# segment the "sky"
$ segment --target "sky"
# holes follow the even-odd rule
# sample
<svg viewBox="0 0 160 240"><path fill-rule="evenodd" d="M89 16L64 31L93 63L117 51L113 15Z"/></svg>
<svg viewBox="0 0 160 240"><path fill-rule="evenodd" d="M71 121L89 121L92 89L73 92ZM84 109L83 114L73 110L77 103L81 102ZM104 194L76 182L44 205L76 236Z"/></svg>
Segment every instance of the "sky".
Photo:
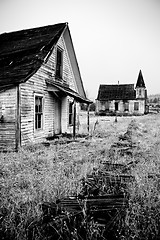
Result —
<svg viewBox="0 0 160 240"><path fill-rule="evenodd" d="M119 84L136 84L138 74L141 68L148 94L156 94L160 93L160 0L26 0L0 0L0 33L8 32L66 22L68 23L83 83L88 97L92 100L96 99L98 92L99 84L117 84L119 80Z"/></svg>

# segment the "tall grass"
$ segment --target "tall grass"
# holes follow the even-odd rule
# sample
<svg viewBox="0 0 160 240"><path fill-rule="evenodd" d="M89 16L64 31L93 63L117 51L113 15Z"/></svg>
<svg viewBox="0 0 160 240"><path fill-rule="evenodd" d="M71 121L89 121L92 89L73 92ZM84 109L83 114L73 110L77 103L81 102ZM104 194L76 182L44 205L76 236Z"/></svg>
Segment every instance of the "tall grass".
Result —
<svg viewBox="0 0 160 240"><path fill-rule="evenodd" d="M160 224L160 180L156 175L157 170L156 164L152 161L146 164L146 162L143 158L142 161L136 167L133 171L134 176L135 175L136 179L130 187L130 191L129 206L126 212L125 225L125 239L143 239L147 240L152 239L158 239L159 234L160 234L159 230ZM153 175L150 175L151 169L155 172Z"/></svg>
<svg viewBox="0 0 160 240"><path fill-rule="evenodd" d="M87 175L87 173L91 173L93 168L99 165L97 153L101 154L100 150L94 148L90 142L86 141L79 143L74 142L69 144L61 144L57 143L55 146L54 140L48 148L42 145L32 145L22 149L17 153L1 153L0 156L1 159L0 164L0 186L1 190L0 201L0 236L5 236L5 239L27 239L27 230L29 225L34 221L40 221L42 214L41 204L45 202L53 203L58 199L72 195L78 195L81 189L81 179ZM90 144L89 150L87 149ZM65 142L64 140L59 142Z"/></svg>
<svg viewBox="0 0 160 240"><path fill-rule="evenodd" d="M149 115L143 118L136 119L134 126L132 140L137 143L137 147L133 153L133 157L132 158L133 162L137 162L131 168L131 174L136 178L129 186L128 192L129 194L129 203L128 207L126 211L126 217L121 230L124 231L120 238L121 239L127 239L125 240L135 239L142 240L159 239L160 231L160 166L160 140L159 136L160 132L160 115L152 116Z"/></svg>
<svg viewBox="0 0 160 240"><path fill-rule="evenodd" d="M92 117L90 130L88 138L79 138L78 141L74 141L69 144L65 143L65 139L60 139L55 145L55 141L51 141L50 147L46 147L42 144L32 145L23 148L17 153L0 153L0 187L1 191L0 198L0 239L10 239L25 240L29 239L28 234L28 230L33 223L41 221L42 213L42 203L46 202L53 203L58 199L70 195L76 195L80 193L81 189L81 179L85 177L95 169L100 167L102 162L107 161L111 161L109 152L111 147L114 142L118 141L119 136L124 134L130 129L131 141L136 144L132 155L127 159L115 152L118 162L130 161L137 162L131 166L130 172L136 179L128 186L129 199L129 203L124 221L120 221L118 239L155 239L159 234L159 214L160 198L159 189L160 151L160 117L158 114L139 117L119 117L117 122L114 121L114 117L110 118L105 117L97 118ZM87 125L83 120L78 132L87 134ZM37 231L34 236L34 239L42 239L41 233Z"/></svg>

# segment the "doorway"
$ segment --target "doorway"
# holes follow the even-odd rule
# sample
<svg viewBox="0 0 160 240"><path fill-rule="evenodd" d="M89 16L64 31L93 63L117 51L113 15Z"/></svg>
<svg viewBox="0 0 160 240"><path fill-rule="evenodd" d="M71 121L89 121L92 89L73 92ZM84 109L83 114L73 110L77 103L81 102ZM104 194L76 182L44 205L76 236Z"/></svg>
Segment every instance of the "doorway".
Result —
<svg viewBox="0 0 160 240"><path fill-rule="evenodd" d="M118 111L118 102L115 102L115 111Z"/></svg>
<svg viewBox="0 0 160 240"><path fill-rule="evenodd" d="M54 130L55 134L60 134L61 132L61 105L62 107L61 100L59 98L55 98L55 107L54 122Z"/></svg>

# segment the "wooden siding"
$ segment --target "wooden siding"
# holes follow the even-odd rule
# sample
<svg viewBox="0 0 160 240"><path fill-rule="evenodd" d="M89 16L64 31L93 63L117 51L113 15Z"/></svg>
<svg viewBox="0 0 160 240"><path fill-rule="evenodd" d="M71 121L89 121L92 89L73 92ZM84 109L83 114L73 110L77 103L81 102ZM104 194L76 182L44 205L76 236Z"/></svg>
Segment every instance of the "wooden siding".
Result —
<svg viewBox="0 0 160 240"><path fill-rule="evenodd" d="M59 46L64 49L63 64L63 77L67 82L68 83L70 88L78 92L78 88L77 85L72 68L71 61L68 51L70 51L71 50L66 48L68 47L65 45L69 43L67 41L66 43L66 38L63 38L61 37L58 43ZM67 96L67 98L63 98L62 105L62 132L64 133L66 132L73 133L73 126L70 126L69 123L69 101L73 101L75 99L71 98L73 97ZM78 119L79 113L79 108L77 104L76 114L77 113L76 119Z"/></svg>
<svg viewBox="0 0 160 240"><path fill-rule="evenodd" d="M61 38L58 44L60 44L62 48L62 45L65 52L64 57L64 61L63 76L64 80L65 80L69 83L69 87L75 91L79 92L78 91L78 90L74 76L72 69L71 63L69 57L66 46L65 42L63 38Z"/></svg>
<svg viewBox="0 0 160 240"><path fill-rule="evenodd" d="M23 145L30 142L37 142L42 141L45 137L52 136L54 132L53 126L54 104L54 98L53 94L49 93L46 86L45 81L45 77L44 72L40 69L30 80L25 83L24 82L21 86L21 137L22 145ZM43 98L43 128L40 130L36 130L34 126L35 122L34 121L34 103L35 95L41 95Z"/></svg>
<svg viewBox="0 0 160 240"><path fill-rule="evenodd" d="M114 101L100 101L96 100L96 113L102 113L102 112L107 114L108 113L115 112L115 102L119 103L118 104L118 109L117 113L124 114L141 115L145 113L145 100L143 99L139 99L135 100L131 100L125 101L125 102L121 100L117 101L113 100ZM134 109L134 103L137 102L139 103L139 109L137 110ZM129 111L125 111L125 107L124 104L128 101ZM108 106L109 104L109 108L108 110Z"/></svg>
<svg viewBox="0 0 160 240"><path fill-rule="evenodd" d="M70 60L70 63L72 67L73 75L74 73L74 78L79 94L85 98L86 96L84 89L83 84L81 77L79 68L76 57L74 50L74 45L73 47L72 38L70 42L70 38L71 38L69 29L67 29L64 33L64 38L68 52L68 56Z"/></svg>
<svg viewBox="0 0 160 240"><path fill-rule="evenodd" d="M0 117L1 117L3 113L3 121L0 122L0 150L15 149L16 147L16 113L17 105L16 107L17 101L17 87L14 87L14 88L4 91L0 93Z"/></svg>
<svg viewBox="0 0 160 240"><path fill-rule="evenodd" d="M21 144L24 145L30 142L36 142L43 141L47 137L52 137L55 133L56 118L55 117L55 107L56 97L53 92L48 92L47 86L45 80L49 79L53 81L57 81L55 78L55 69L56 65L55 61L56 57L56 48L55 48L46 63L44 63L38 71L25 83L21 83ZM57 45L63 49L63 78L68 85L74 90L77 90L76 84L72 70L72 69L67 51L63 37L61 37L58 42ZM36 94L38 95L40 94L43 98L43 129L39 130L34 130L34 98ZM68 128L69 130L68 123L68 101L69 97L63 95L61 98L61 128L62 132L67 132Z"/></svg>
<svg viewBox="0 0 160 240"><path fill-rule="evenodd" d="M67 85L68 83L70 88L76 91L78 91L76 84L76 83L72 69L71 63L69 57L66 46L65 42L63 37L61 37L58 42L57 45L58 46L62 49L63 49L63 73L62 77L65 83L66 81ZM47 62L48 63L44 65L43 71L46 75L46 77L53 80L53 81L57 81L55 78L56 59L56 47L53 51L53 52Z"/></svg>

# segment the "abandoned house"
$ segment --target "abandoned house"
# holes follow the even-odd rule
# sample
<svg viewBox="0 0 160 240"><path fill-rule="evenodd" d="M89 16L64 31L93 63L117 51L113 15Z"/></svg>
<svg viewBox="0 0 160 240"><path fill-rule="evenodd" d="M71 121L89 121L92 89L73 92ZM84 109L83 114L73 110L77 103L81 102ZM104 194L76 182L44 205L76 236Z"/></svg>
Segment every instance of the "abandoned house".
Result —
<svg viewBox="0 0 160 240"><path fill-rule="evenodd" d="M57 134L71 132L73 129L74 122L78 113L79 107L79 103L84 103L89 104L90 102L86 97L81 77L69 28L67 22L58 24L41 27L1 34L0 37L0 150L4 150L9 147L15 149L32 142L34 143L44 141L47 137L51 137Z"/></svg>
<svg viewBox="0 0 160 240"><path fill-rule="evenodd" d="M104 85L100 85L97 98L96 101L96 114L99 115L116 115L114 114L121 115L142 115L147 113L148 112L147 99L147 92L145 84L142 73L142 71L140 70L135 88L134 89L134 84L126 84Z"/></svg>

